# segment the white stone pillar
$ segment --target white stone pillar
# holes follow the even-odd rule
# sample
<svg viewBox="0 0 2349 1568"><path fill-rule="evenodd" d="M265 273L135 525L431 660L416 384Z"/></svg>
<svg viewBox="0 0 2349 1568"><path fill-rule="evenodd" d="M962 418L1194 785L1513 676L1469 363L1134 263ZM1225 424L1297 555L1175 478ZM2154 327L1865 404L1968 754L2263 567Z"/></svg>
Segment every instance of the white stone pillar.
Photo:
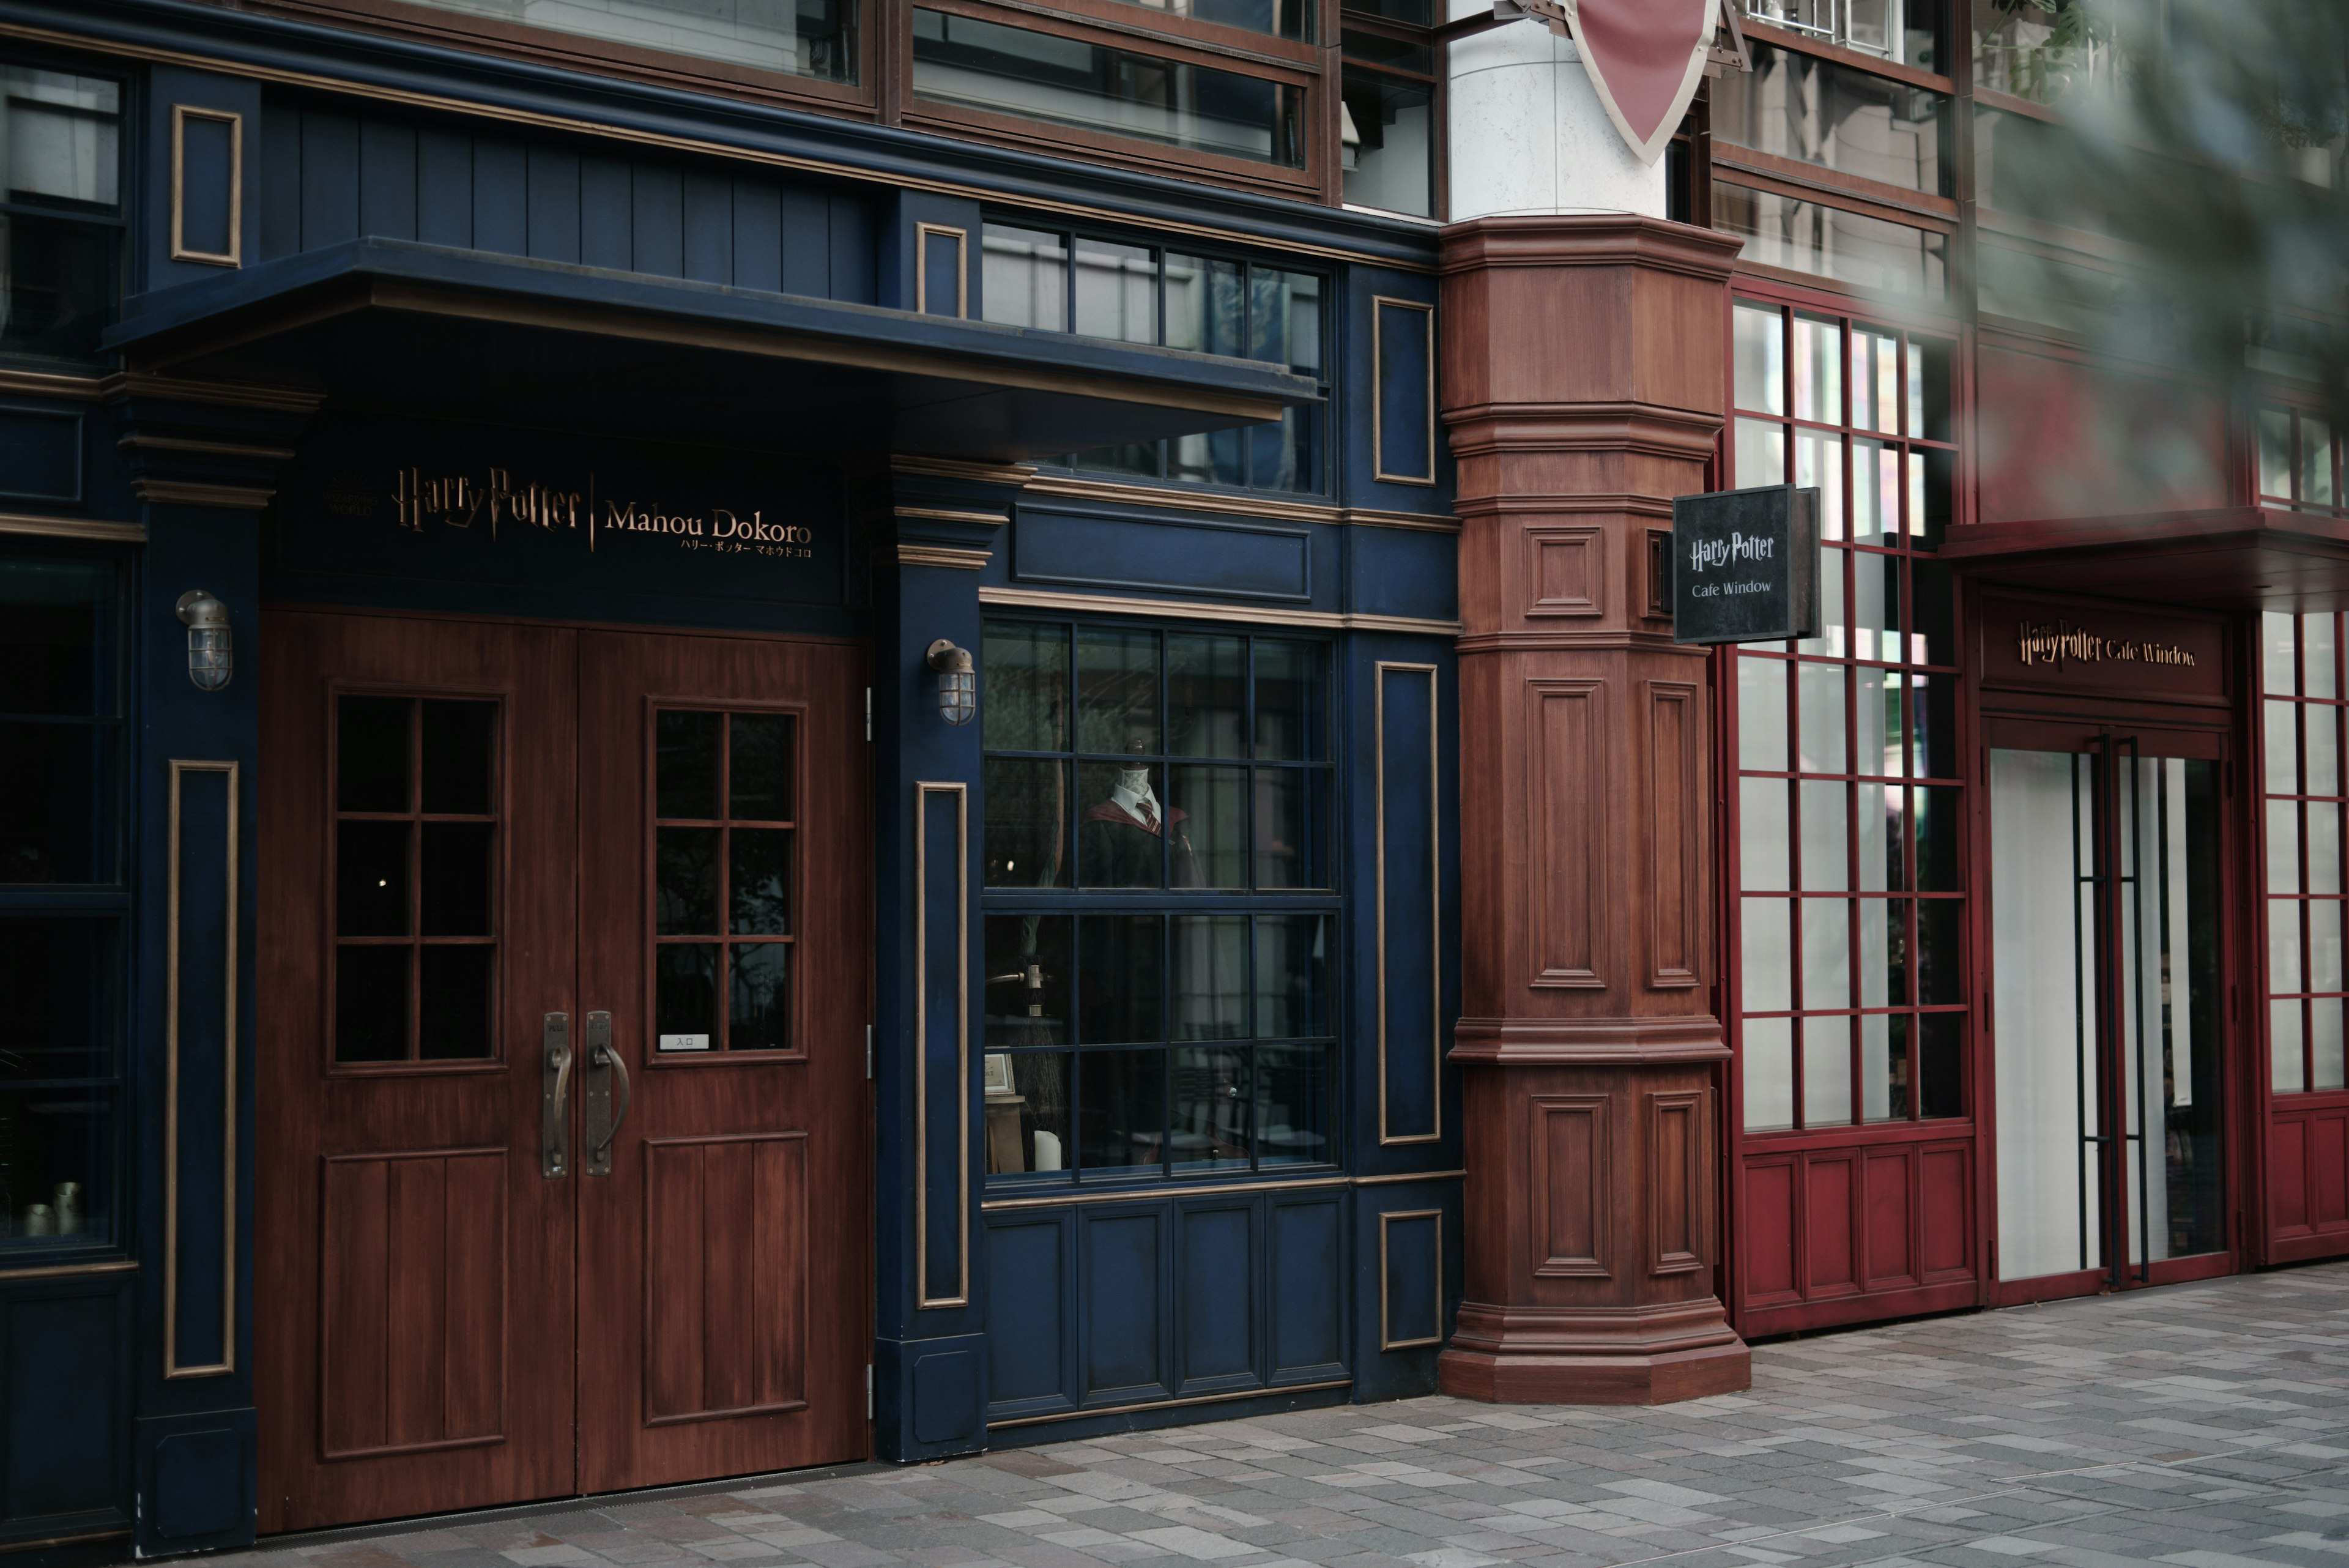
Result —
<svg viewBox="0 0 2349 1568"><path fill-rule="evenodd" d="M1571 41L1529 17L1459 39L1448 47L1449 221L1511 214L1630 213L1658 218L1667 215L1666 159L1644 166L1615 130ZM1449 20L1489 14L1490 0L1448 0Z"/></svg>

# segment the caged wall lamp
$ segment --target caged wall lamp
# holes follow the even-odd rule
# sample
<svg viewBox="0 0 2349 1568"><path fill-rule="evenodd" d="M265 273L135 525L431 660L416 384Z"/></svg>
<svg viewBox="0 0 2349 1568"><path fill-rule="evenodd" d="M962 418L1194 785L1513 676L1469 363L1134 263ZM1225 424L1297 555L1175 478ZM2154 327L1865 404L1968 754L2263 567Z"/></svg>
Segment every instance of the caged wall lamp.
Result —
<svg viewBox="0 0 2349 1568"><path fill-rule="evenodd" d="M933 642L926 650L926 661L930 669L938 672L938 705L941 717L947 724L959 727L970 723L978 712L977 686L972 653L943 638Z"/></svg>
<svg viewBox="0 0 2349 1568"><path fill-rule="evenodd" d="M226 605L206 590L191 589L177 600L177 615L188 627L188 663L191 680L202 691L220 691L231 682L233 668L232 634Z"/></svg>

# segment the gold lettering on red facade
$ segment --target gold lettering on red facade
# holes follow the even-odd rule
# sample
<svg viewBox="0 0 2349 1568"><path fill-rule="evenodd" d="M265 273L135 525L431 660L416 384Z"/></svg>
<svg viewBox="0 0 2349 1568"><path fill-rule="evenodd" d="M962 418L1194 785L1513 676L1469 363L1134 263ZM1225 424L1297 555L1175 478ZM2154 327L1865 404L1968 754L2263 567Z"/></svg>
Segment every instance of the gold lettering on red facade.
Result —
<svg viewBox="0 0 2349 1568"><path fill-rule="evenodd" d="M2054 623L2019 623L2017 648L2019 660L2023 666L2050 665L2061 673L2067 663L2132 662L2187 668L2197 667L2196 654L2176 644L2111 638L2059 620Z"/></svg>

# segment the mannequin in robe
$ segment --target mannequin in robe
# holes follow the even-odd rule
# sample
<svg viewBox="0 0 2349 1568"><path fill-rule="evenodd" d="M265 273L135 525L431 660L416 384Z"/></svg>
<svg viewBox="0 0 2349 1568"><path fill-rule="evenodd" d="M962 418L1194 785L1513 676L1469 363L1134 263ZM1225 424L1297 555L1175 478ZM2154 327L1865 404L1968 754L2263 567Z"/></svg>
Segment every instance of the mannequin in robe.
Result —
<svg viewBox="0 0 2349 1568"><path fill-rule="evenodd" d="M1171 885L1178 888L1198 885L1190 841L1182 826L1188 816L1183 810L1164 808L1155 795L1150 764L1137 763L1118 772L1108 796L1086 809L1080 829L1081 870L1086 885L1112 887L1158 887L1160 840L1165 835L1171 857ZM1136 740L1128 751L1138 755L1145 743Z"/></svg>

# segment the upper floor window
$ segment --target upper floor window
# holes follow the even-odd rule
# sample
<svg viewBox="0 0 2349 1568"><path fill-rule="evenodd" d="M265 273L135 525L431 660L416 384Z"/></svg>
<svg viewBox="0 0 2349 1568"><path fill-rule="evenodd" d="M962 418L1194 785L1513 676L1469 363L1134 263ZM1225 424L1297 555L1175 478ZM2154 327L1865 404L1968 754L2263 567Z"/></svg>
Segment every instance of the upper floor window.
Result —
<svg viewBox="0 0 2349 1568"><path fill-rule="evenodd" d="M1737 184L1717 174L1713 181L1713 228L1744 239L1741 261L1807 274L1875 291L1938 299L1947 295L1950 232L1899 223L1824 201L1806 201L1776 192Z"/></svg>
<svg viewBox="0 0 2349 1568"><path fill-rule="evenodd" d="M1914 191L1950 194L1952 189L1947 155L1950 100L1941 95L1805 54L1756 42L1751 46L1753 71L1728 73L1713 83L1711 130L1714 139Z"/></svg>
<svg viewBox="0 0 2349 1568"><path fill-rule="evenodd" d="M0 294L0 350L49 357L81 357L93 353L118 292L122 227L121 177L121 85L116 80L29 66L0 67L0 89L5 89L5 200L0 202L0 252L7 270Z"/></svg>
<svg viewBox="0 0 2349 1568"><path fill-rule="evenodd" d="M1942 57L1941 36L1944 20L1942 0L1742 0L1745 16L1806 36L1924 70L1944 73L1949 69ZM1982 0L1985 5L1999 0Z"/></svg>
<svg viewBox="0 0 2349 1568"><path fill-rule="evenodd" d="M858 0L410 0L428 7L645 49L656 49L755 69L849 84L857 78Z"/></svg>
<svg viewBox="0 0 2349 1568"><path fill-rule="evenodd" d="M2344 510L2339 436L2325 418L2310 410L2269 407L2258 412L2259 487L2261 499L2308 509Z"/></svg>
<svg viewBox="0 0 2349 1568"><path fill-rule="evenodd" d="M1325 280L1318 275L1076 234L989 223L984 233L983 315L988 321L1264 361L1317 379L1323 374ZM1290 492L1318 492L1324 484L1320 409L1289 409L1279 425L1226 431L1076 453L1071 465L1132 475Z"/></svg>
<svg viewBox="0 0 2349 1568"><path fill-rule="evenodd" d="M1432 31L1432 10L1424 0L1414 6L1406 0L1348 0L1343 18L1340 161L1346 204L1429 218L1436 214L1439 131L1437 52Z"/></svg>
<svg viewBox="0 0 2349 1568"><path fill-rule="evenodd" d="M2261 740L2269 1048L2271 1086L2274 1092L2336 1091L2345 1087L2344 1010L2349 997L2343 960L2344 869L2342 817L2348 792L2342 765L2345 687L2342 670L2343 618L2333 611L2295 615L2269 612L2262 616Z"/></svg>
<svg viewBox="0 0 2349 1568"><path fill-rule="evenodd" d="M2097 33L2090 7L2076 0L1978 0L1973 14L1973 78L1976 89L1996 92L2041 103L2054 103L2077 85L2106 77L2113 69L2114 57L2109 38Z"/></svg>
<svg viewBox="0 0 2349 1568"><path fill-rule="evenodd" d="M1340 907L1332 886L1334 815L1330 650L1320 642L1147 627L990 622L984 642L987 1168L991 1176L1059 1181L1262 1170L1334 1159L1335 990Z"/></svg>

